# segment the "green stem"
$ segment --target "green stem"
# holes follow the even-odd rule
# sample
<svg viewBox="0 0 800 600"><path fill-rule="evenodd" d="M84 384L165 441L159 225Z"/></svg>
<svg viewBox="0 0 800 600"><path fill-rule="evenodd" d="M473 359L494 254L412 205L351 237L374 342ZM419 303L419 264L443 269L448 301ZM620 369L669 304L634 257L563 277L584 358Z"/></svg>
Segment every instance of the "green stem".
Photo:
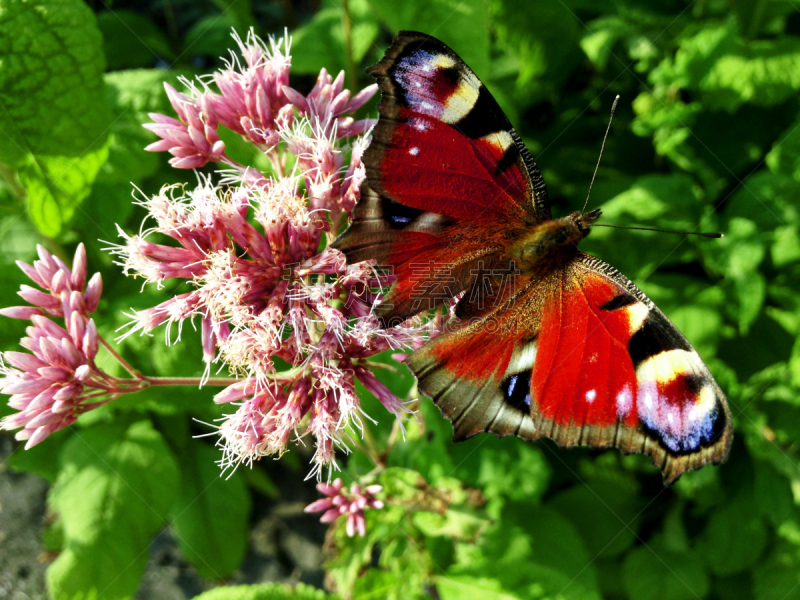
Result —
<svg viewBox="0 0 800 600"><path fill-rule="evenodd" d="M199 386L202 381L203 386L228 386L240 380L231 378L209 378L204 381L199 377L153 377L145 376L141 378L152 386Z"/></svg>
<svg viewBox="0 0 800 600"><path fill-rule="evenodd" d="M342 23L344 32L347 61L347 75L348 85L351 90L355 90L356 86L356 69L353 55L352 32L352 21L349 9L349 0L342 0Z"/></svg>
<svg viewBox="0 0 800 600"><path fill-rule="evenodd" d="M135 378L141 378L141 376L118 352L113 349L103 337L98 335L98 339L100 342L106 349L123 367L130 374Z"/></svg>
<svg viewBox="0 0 800 600"><path fill-rule="evenodd" d="M1 163L0 164L0 175L7 184L15 197L20 201L24 201L26 197L26 193L17 180L16 174L15 170Z"/></svg>

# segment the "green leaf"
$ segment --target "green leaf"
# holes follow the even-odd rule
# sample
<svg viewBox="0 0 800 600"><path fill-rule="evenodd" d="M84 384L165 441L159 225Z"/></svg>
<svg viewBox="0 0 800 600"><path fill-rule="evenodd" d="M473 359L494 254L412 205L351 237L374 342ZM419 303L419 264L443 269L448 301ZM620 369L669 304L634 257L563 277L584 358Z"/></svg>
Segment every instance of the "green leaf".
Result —
<svg viewBox="0 0 800 600"><path fill-rule="evenodd" d="M172 510L172 524L183 552L201 576L211 579L224 579L235 571L244 556L248 541L248 520L250 509L250 497L242 476L238 471L223 478L216 462L219 458L219 452L214 448L193 440L179 461L183 466L180 492Z"/></svg>
<svg viewBox="0 0 800 600"><path fill-rule="evenodd" d="M444 600L459 600L465 598L479 598L489 600L518 600L519 597L504 590L500 581L493 579L464 576L440 576L435 580L438 597Z"/></svg>
<svg viewBox="0 0 800 600"><path fill-rule="evenodd" d="M611 482L595 482L582 486L576 486L554 496L548 504L576 525L586 543L587 548L592 555L606 558L620 554L632 544L636 538L640 521L639 516L642 504L630 492Z"/></svg>
<svg viewBox="0 0 800 600"><path fill-rule="evenodd" d="M618 225L639 225L653 227L694 230L703 216L703 207L698 201L699 191L694 181L684 174L668 175L649 175L638 178L631 188L603 203L603 222ZM697 257L699 251L690 243L668 243L663 234L644 232L629 233L624 235L611 229L595 228L582 247L586 252L596 254L623 271L634 281L646 278L658 267L671 264L691 261ZM710 222L704 222L703 227L714 227Z"/></svg>
<svg viewBox="0 0 800 600"><path fill-rule="evenodd" d="M215 5L219 8L223 16L230 17L237 29L246 30L250 27L256 24L253 14L252 0L212 0Z"/></svg>
<svg viewBox="0 0 800 600"><path fill-rule="evenodd" d="M705 528L701 533L696 544L696 549L705 559L712 571L719 575L730 575L744 570L752 566L761 555L766 547L768 539L767 531L762 520L753 510L753 499L751 493L743 492L732 500L712 512Z"/></svg>
<svg viewBox="0 0 800 600"><path fill-rule="evenodd" d="M487 436L474 438L463 443L452 444L450 451L454 464L458 465L455 469L455 475L462 479L467 485L481 489L488 502L487 513L497 519L506 501L516 501L534 504L538 503L547 488L551 474L550 468L540 448L517 439L499 439Z"/></svg>
<svg viewBox="0 0 800 600"><path fill-rule="evenodd" d="M54 600L127 600L132 598L147 565L148 557L147 546L135 553L129 546L116 544L110 531L110 538L90 547L81 545L66 548L47 570L47 583L49 592Z"/></svg>
<svg viewBox="0 0 800 600"><path fill-rule="evenodd" d="M48 498L51 509L58 514L63 524L65 550L48 569L47 578L48 588L54 599L74 598L76 594L102 593L104 599L129 598L135 591L147 561L147 551L151 538L163 525L167 513L177 494L179 474L174 458L158 432L145 420L126 426L120 423L83 430L71 437L60 454L61 470Z"/></svg>
<svg viewBox="0 0 800 600"><path fill-rule="evenodd" d="M774 467L765 461L755 461L755 475L754 494L759 513L777 528L790 517L793 511L794 499L790 480L776 471Z"/></svg>
<svg viewBox="0 0 800 600"><path fill-rule="evenodd" d="M627 555L622 567L623 584L630 600L694 600L705 597L709 589L709 580L700 563L695 557L688 554L669 551L656 544L651 544L647 547L636 548Z"/></svg>
<svg viewBox="0 0 800 600"><path fill-rule="evenodd" d="M174 114L163 88L165 82L177 85L176 74L157 69L147 70L142 69L121 71L105 75L105 99L113 111L114 119L110 129L110 142L108 159L102 166L89 196L82 206L81 218L75 220L74 227L83 235L89 250L99 250L101 240L114 240L117 236L115 224L124 225L134 209L132 194L134 190L132 182L142 189L147 189L146 183L166 161L166 157L161 153L146 152L144 147L158 138L141 125L150 121L148 113Z"/></svg>
<svg viewBox="0 0 800 600"><path fill-rule="evenodd" d="M247 33L247 28L235 28L235 21L233 15L229 13L210 15L196 22L186 34L184 41L184 52L192 56L227 57L235 44L231 34L234 28L241 39L246 39Z"/></svg>
<svg viewBox="0 0 800 600"><path fill-rule="evenodd" d="M227 586L217 588L195 596L193 600L324 600L329 599L333 600L336 596L329 595L323 591L308 585L300 583L293 586L275 583L266 584Z"/></svg>
<svg viewBox="0 0 800 600"><path fill-rule="evenodd" d="M15 452L8 457L8 464L14 471L35 473L45 479L51 484L55 482L59 472L59 463L53 458L58 456L63 446L72 434L71 430L62 430L48 436L46 443L39 444L27 450Z"/></svg>
<svg viewBox="0 0 800 600"><path fill-rule="evenodd" d="M502 581L504 589L526 598L558 598L580 600L599 599L596 574L591 558L573 524L553 510L545 508L532 508L527 505L509 506L504 509L501 519L475 544L457 544L455 564L447 570L447 576L464 575L480 578L493 578Z"/></svg>
<svg viewBox="0 0 800 600"><path fill-rule="evenodd" d="M800 87L800 40L790 37L767 41L745 41L738 36L735 27L725 24L702 28L697 34L683 40L673 62L668 59L652 73L650 79L659 86L676 86L701 92L700 100L705 109L721 109L732 112L745 103L766 106L775 105L793 96Z"/></svg>
<svg viewBox="0 0 800 600"><path fill-rule="evenodd" d="M104 38L104 52L109 70L145 68L153 66L158 59L172 60L174 56L167 37L152 21L133 11L116 9L100 12L97 17L97 24Z"/></svg>
<svg viewBox="0 0 800 600"><path fill-rule="evenodd" d="M16 167L30 163L29 155L78 159L96 152L104 145L110 114L103 101L101 76L105 66L102 50L102 39L91 10L80 0L36 0L14 1L4 0L0 6L0 111L0 162Z"/></svg>
<svg viewBox="0 0 800 600"><path fill-rule="evenodd" d="M484 2L465 2L458 0L414 0L399 2L392 0L371 0L370 4L380 19L395 33L401 30L412 30L424 32L437 37L454 49L481 79L487 79L489 75L489 36L487 7Z"/></svg>
<svg viewBox="0 0 800 600"><path fill-rule="evenodd" d="M581 24L570 13L568 8L559 0L540 0L533 2L522 0L494 0L490 5L495 31L506 61L514 60L517 75L515 83L516 99L529 105L552 95L572 74L584 58L578 43ZM460 54L462 48L454 47Z"/></svg>
<svg viewBox="0 0 800 600"><path fill-rule="evenodd" d="M175 115L164 89L164 82L178 87L178 74L160 69L132 69L113 73L106 74L104 78L106 99L113 112L114 120L111 129L112 140L108 162L104 166L97 182L127 184L122 186L130 202L130 181L138 182L154 174L164 161L164 154L145 151L143 147L159 139L155 135L142 127L143 123L152 122L147 113L156 112L168 115Z"/></svg>
<svg viewBox="0 0 800 600"><path fill-rule="evenodd" d="M311 20L293 33L292 54L292 72L316 75L323 67L334 76L341 70L349 70L347 38L343 25L345 17L342 7L339 3L327 2L324 8L315 14ZM347 3L351 25L350 34L350 51L354 65L358 65L365 57L378 35L380 27L366 0L351 0Z"/></svg>
<svg viewBox="0 0 800 600"><path fill-rule="evenodd" d="M58 156L47 157L43 156L31 157L30 163L21 168L18 173L20 182L26 190L29 217L42 235L49 237L55 237L62 233L65 226L80 209L80 205L90 194L93 182L108 156L108 145L75 158Z"/></svg>
<svg viewBox="0 0 800 600"><path fill-rule="evenodd" d="M779 544L764 562L755 567L753 574L753 587L755 600L800 600L800 552L797 547L784 542Z"/></svg>

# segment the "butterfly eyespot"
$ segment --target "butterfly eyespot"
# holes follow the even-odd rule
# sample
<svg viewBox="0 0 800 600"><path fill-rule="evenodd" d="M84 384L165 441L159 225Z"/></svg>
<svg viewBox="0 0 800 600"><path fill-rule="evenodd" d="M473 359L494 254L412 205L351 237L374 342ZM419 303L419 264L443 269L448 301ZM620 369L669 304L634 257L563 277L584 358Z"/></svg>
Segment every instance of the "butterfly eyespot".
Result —
<svg viewBox="0 0 800 600"><path fill-rule="evenodd" d="M510 375L503 381L502 386L503 394L506 401L512 407L524 412L529 412L531 404L531 371L526 371L519 373Z"/></svg>

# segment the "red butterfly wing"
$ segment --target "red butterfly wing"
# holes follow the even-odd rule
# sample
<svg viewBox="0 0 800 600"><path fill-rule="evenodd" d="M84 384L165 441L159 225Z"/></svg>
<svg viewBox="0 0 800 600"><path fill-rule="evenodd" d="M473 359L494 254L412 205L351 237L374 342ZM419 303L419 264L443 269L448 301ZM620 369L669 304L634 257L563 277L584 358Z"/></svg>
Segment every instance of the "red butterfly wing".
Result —
<svg viewBox="0 0 800 600"><path fill-rule="evenodd" d="M401 31L381 62L368 69L377 79L383 93L378 109L380 117L364 159L368 175L349 230L333 244L347 255L349 263L372 258L393 268L399 282L376 313L386 320L394 316L401 319L445 301L446 297L432 291L446 288L455 295L467 288L482 265L491 267L494 257L512 242L518 233L532 224L551 217L545 185L531 156L488 90L454 52L440 41L420 33ZM502 221L503 229L491 226Z"/></svg>
<svg viewBox="0 0 800 600"><path fill-rule="evenodd" d="M726 460L732 438L731 417L724 395L691 345L654 304L633 284L613 268L595 258L579 253L573 261L542 280L522 279L519 294L501 307L461 330L438 337L410 357L409 364L418 377L421 391L432 396L453 423L457 439L485 431L534 439L545 436L562 445L617 446L625 452L645 452L662 469L666 482L672 482L687 470Z"/></svg>

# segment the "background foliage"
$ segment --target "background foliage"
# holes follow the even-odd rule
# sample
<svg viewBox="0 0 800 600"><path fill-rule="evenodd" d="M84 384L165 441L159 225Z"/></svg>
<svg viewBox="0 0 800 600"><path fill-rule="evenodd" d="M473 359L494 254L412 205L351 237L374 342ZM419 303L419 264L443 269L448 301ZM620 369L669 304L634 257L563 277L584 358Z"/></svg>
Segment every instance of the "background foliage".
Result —
<svg viewBox="0 0 800 600"><path fill-rule="evenodd" d="M405 442L390 442L389 418L370 428L366 449L350 456L342 479L382 483L388 507L367 513L367 536L349 539L339 525L328 532L328 587L349 598L733 599L786 600L800 597L800 408L800 99L800 8L790 0L476 0L166 1L0 0L0 302L10 306L22 277L12 261L32 259L36 242L68 255L79 240L88 244L90 271L102 270L106 290L98 321L108 339L124 320L121 310L156 304L142 298L138 282L124 279L98 240L115 240L114 223L136 230L143 214L130 203L131 181L147 193L192 174L168 168L165 157L141 150L155 137L140 127L148 112L170 113L161 83L212 70L231 45L230 30L293 34L293 86L306 92L320 68L346 71L351 88L369 83L362 69L380 58L397 29L416 29L435 35L451 45L487 84L522 135L543 171L558 216L581 208L613 98L622 95L590 205L603 208L605 223L723 231L720 241L596 228L584 248L618 267L649 294L695 345L729 396L737 434L728 464L691 473L666 490L649 460L612 451L562 450L551 444L481 436L455 445L450 426L426 398ZM47 503L53 516L43 535L55 558L48 570L48 592L56 598L125 598L134 594L146 564L150 539L168 523L201 576L222 581L237 569L246 551L250 504L274 492L266 464L220 480L210 440L191 438L220 413L205 390L152 390L84 416L77 425L28 452L16 451L9 460L11 470L34 472L51 482ZM199 345L188 331L180 347L165 349L162 338L127 338L121 351L142 371L153 375L200 374ZM207 600L328 597L319 589L264 586L220 588L201 596ZM402 397L414 382L402 369L378 375ZM14 350L22 332L16 322L5 321L0 332L1 348ZM369 414L386 414L364 394ZM301 485L305 466L296 460L296 485Z"/></svg>

